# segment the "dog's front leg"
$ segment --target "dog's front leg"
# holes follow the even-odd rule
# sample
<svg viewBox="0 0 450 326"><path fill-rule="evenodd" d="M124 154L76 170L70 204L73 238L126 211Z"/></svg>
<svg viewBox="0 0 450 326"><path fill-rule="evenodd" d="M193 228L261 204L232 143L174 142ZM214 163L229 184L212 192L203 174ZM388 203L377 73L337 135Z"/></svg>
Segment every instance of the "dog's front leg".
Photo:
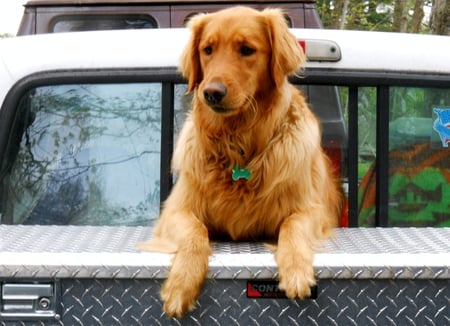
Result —
<svg viewBox="0 0 450 326"><path fill-rule="evenodd" d="M310 215L302 214L293 214L283 221L280 228L278 240L278 245L275 256L279 271L279 285L280 289L284 290L287 296L292 299L299 298L305 298L311 295L311 286L315 285L315 277L313 265L314 251L313 244L317 241L316 232L318 227Z"/></svg>
<svg viewBox="0 0 450 326"><path fill-rule="evenodd" d="M208 271L209 263L209 257L211 253L207 229L204 224L197 219L194 214L186 213L178 213L175 219L177 225L170 231L179 233L173 236L177 239L178 249L173 259L172 265L168 277L163 286L161 296L164 301L164 311L170 317L181 317L188 311L193 309Z"/></svg>

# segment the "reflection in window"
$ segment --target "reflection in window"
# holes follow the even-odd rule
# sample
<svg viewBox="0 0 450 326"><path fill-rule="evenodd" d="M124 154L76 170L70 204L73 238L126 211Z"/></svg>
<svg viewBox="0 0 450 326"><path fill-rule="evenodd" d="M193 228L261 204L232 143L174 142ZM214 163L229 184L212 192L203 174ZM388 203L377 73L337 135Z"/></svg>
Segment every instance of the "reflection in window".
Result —
<svg viewBox="0 0 450 326"><path fill-rule="evenodd" d="M390 91L390 121L389 192L389 224L393 226L450 226L450 151L444 147L434 126L438 116L435 110L439 107L450 116L450 93L448 89L433 89L406 87L392 87ZM450 131L450 119L442 124L443 130Z"/></svg>
<svg viewBox="0 0 450 326"><path fill-rule="evenodd" d="M375 204L376 198L376 176L375 172L376 148L376 109L377 103L376 101L377 95L375 87L360 87L358 90L358 177L360 181L358 191L358 208L359 212L358 219L358 225L363 226L375 226L375 216L376 208Z"/></svg>
<svg viewBox="0 0 450 326"><path fill-rule="evenodd" d="M446 89L436 89L413 87L391 87L389 93L389 183L388 222L389 226L450 226L450 151L442 140L442 134L450 133L450 91ZM361 226L374 225L376 175L374 165L365 176L360 193L362 202L359 220ZM443 120L438 114L443 113Z"/></svg>
<svg viewBox="0 0 450 326"><path fill-rule="evenodd" d="M362 179L376 159L376 87L360 87L358 90L358 155L359 159L358 164L358 177Z"/></svg>
<svg viewBox="0 0 450 326"><path fill-rule="evenodd" d="M346 89L334 86L322 85L306 85L300 88L306 96L311 107L314 112L320 120L322 129L322 145L325 151L328 155L334 167L339 175L344 178L347 176L346 165L345 167L347 148L347 122L344 116L344 112L342 98L342 94Z"/></svg>
<svg viewBox="0 0 450 326"><path fill-rule="evenodd" d="M52 30L54 33L65 32L87 31L100 30L109 30L132 29L149 29L158 27L156 22L152 17L145 15L127 14L129 15L92 15L70 16L61 16L54 22Z"/></svg>
<svg viewBox="0 0 450 326"><path fill-rule="evenodd" d="M191 108L191 105L193 93L187 93L187 84L176 84L174 90L175 90L174 109L174 136L176 137L180 131L184 123Z"/></svg>
<svg viewBox="0 0 450 326"><path fill-rule="evenodd" d="M119 84L73 85L40 87L31 91L23 98L14 126L8 151L7 163L2 165L2 176L7 175L1 180L2 212L2 222L18 224L129 225L147 225L149 220L159 214L159 200L161 112L161 84Z"/></svg>

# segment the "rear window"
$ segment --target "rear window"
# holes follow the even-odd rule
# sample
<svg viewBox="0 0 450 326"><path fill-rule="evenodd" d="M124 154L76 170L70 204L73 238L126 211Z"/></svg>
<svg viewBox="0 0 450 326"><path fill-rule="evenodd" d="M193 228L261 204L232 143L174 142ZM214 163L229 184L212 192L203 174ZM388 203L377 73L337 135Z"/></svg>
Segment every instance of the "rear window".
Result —
<svg viewBox="0 0 450 326"><path fill-rule="evenodd" d="M184 122L191 98L186 95L186 85L174 82L118 83L104 83L92 84L71 84L34 87L22 96L9 132L7 148L0 161L0 223L13 224L101 225L146 225L159 215L161 204L170 190L172 179L169 170L173 141ZM334 84L305 85L305 79L298 79L298 86L305 94L322 123L324 148L340 175L349 199L349 218L351 226L450 226L450 89L391 85L374 86Z"/></svg>
<svg viewBox="0 0 450 326"><path fill-rule="evenodd" d="M108 15L104 14L88 15L82 14L84 15L76 15L58 16L52 23L50 27L51 31L56 33L63 32L89 31L94 30L108 30L131 29L147 29L158 28L156 20L152 17L148 15L128 14L113 15L109 14Z"/></svg>
<svg viewBox="0 0 450 326"><path fill-rule="evenodd" d="M160 198L159 193L161 133L161 83L134 83L128 84L81 84L38 87L27 93L21 101L9 147L7 152L8 172L3 181L3 223L23 224L82 225L147 225L149 220L159 214Z"/></svg>

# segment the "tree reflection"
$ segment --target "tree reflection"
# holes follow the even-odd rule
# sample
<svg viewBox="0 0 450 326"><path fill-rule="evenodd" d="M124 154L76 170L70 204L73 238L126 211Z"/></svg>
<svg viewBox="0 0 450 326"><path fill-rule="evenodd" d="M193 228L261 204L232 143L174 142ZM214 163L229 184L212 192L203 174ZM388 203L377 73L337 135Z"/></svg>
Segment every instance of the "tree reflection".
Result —
<svg viewBox="0 0 450 326"><path fill-rule="evenodd" d="M64 85L41 87L29 92L22 101L20 109L15 121L8 152L8 173L3 181L3 219L13 223L42 224L137 225L144 225L159 213L159 179L161 120L161 84L131 84Z"/></svg>

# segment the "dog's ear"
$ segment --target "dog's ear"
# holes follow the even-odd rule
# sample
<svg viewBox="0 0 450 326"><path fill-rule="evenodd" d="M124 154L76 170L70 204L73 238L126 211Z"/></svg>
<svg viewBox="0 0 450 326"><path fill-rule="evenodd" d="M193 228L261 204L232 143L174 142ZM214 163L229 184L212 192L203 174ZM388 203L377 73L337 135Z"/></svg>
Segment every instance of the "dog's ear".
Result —
<svg viewBox="0 0 450 326"><path fill-rule="evenodd" d="M282 11L278 9L265 9L262 13L266 22L270 44L272 49L271 62L271 74L275 87L280 87L288 75L292 75L302 67L306 60L306 57L297 40L294 35L290 32L286 21Z"/></svg>
<svg viewBox="0 0 450 326"><path fill-rule="evenodd" d="M188 92L193 91L198 83L202 80L203 76L201 68L199 54L198 49L201 36L205 22L206 14L200 14L193 17L189 20L188 26L191 31L191 35L189 40L184 49L180 58L180 66L179 68L183 75L188 81Z"/></svg>

